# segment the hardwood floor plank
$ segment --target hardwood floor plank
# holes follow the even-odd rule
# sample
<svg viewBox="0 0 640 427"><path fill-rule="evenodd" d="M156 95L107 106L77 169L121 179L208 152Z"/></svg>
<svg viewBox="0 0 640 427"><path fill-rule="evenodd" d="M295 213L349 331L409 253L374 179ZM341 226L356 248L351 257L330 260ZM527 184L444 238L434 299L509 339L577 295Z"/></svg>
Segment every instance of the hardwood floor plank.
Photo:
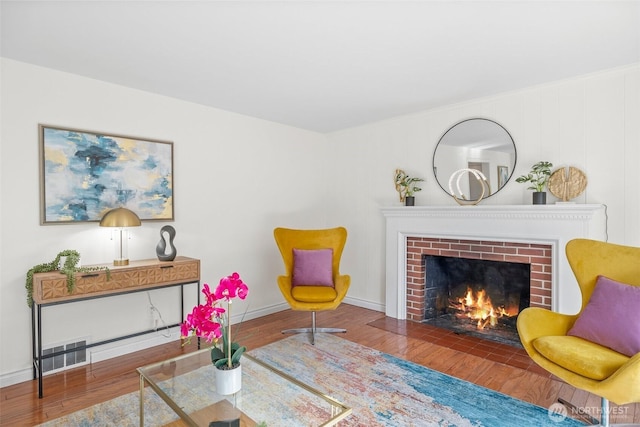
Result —
<svg viewBox="0 0 640 427"><path fill-rule="evenodd" d="M337 310L317 313L317 327L346 327L348 331L338 336L381 351L504 393L546 408L560 397L579 407L595 404L599 408L599 398L551 378L542 369L537 372L507 363L526 365L526 360L504 353L505 348L479 341L464 345L464 340L450 332L385 317L383 313L358 307L342 304ZM195 341L183 348L178 341L51 375L44 377L45 393L44 399L37 399L37 381L29 381L0 389L0 426L32 426L76 411L136 390L139 386L138 367L197 350ZM288 310L244 322L239 329L239 340L250 349L259 347L284 338L281 330L294 327L310 327L311 313ZM640 404L631 404L619 409L614 421L640 423Z"/></svg>

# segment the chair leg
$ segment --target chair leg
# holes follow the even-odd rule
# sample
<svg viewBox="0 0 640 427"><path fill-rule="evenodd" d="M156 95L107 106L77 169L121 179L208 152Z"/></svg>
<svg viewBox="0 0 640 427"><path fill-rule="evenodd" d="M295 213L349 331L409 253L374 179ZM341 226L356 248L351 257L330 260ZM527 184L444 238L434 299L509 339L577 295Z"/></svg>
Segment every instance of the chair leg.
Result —
<svg viewBox="0 0 640 427"><path fill-rule="evenodd" d="M283 334L294 333L311 333L311 344L315 346L315 337L316 333L346 333L346 329L336 328L316 328L316 314L315 310L312 314L312 328L299 328L283 330L282 332Z"/></svg>
<svg viewBox="0 0 640 427"><path fill-rule="evenodd" d="M610 426L609 417L609 400L603 397L601 399L601 425L604 427L608 427Z"/></svg>

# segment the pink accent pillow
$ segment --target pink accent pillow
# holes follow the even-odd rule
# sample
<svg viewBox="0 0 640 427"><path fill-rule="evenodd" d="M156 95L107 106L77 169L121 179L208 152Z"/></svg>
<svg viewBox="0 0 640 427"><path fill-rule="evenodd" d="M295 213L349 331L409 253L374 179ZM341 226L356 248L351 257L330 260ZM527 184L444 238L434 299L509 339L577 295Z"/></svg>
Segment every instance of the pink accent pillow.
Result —
<svg viewBox="0 0 640 427"><path fill-rule="evenodd" d="M640 287L624 284L602 276L598 276L595 288L589 301L574 325L569 331L568 335L576 336L607 347L630 357L640 352Z"/></svg>
<svg viewBox="0 0 640 427"><path fill-rule="evenodd" d="M311 285L320 286L334 286L332 269L333 249L305 250L293 248L293 262L292 285L295 286Z"/></svg>

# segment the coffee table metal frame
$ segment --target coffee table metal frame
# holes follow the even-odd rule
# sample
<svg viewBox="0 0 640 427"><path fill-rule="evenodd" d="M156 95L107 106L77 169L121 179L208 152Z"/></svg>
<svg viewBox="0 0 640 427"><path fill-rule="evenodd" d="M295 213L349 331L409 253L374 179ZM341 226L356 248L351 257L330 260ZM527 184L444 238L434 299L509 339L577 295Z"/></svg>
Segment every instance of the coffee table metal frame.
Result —
<svg viewBox="0 0 640 427"><path fill-rule="evenodd" d="M188 426L199 427L181 407L168 396L156 382L145 374L147 370L151 370L164 364L173 362L192 357L197 357L199 353L210 351L208 350L200 350L200 351L187 354L138 368L137 371L140 375L139 411L140 421L140 426L144 427L144 394L145 384L148 384L162 399ZM321 399L329 403L331 407L331 418L319 426L321 427L328 427L337 425L340 420L342 420L352 413L352 409L335 399L264 362L246 353L242 357L248 359L301 388L306 390Z"/></svg>

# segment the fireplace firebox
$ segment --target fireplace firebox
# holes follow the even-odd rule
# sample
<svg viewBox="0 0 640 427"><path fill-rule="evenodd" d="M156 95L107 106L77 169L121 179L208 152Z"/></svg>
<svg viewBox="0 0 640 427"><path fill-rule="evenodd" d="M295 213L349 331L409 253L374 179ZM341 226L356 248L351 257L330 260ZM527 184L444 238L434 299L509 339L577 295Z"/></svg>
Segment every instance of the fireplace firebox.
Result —
<svg viewBox="0 0 640 427"><path fill-rule="evenodd" d="M424 315L423 322L458 332L520 347L516 326L517 313L530 305L531 264L445 256L423 255L425 278L425 288Z"/></svg>

